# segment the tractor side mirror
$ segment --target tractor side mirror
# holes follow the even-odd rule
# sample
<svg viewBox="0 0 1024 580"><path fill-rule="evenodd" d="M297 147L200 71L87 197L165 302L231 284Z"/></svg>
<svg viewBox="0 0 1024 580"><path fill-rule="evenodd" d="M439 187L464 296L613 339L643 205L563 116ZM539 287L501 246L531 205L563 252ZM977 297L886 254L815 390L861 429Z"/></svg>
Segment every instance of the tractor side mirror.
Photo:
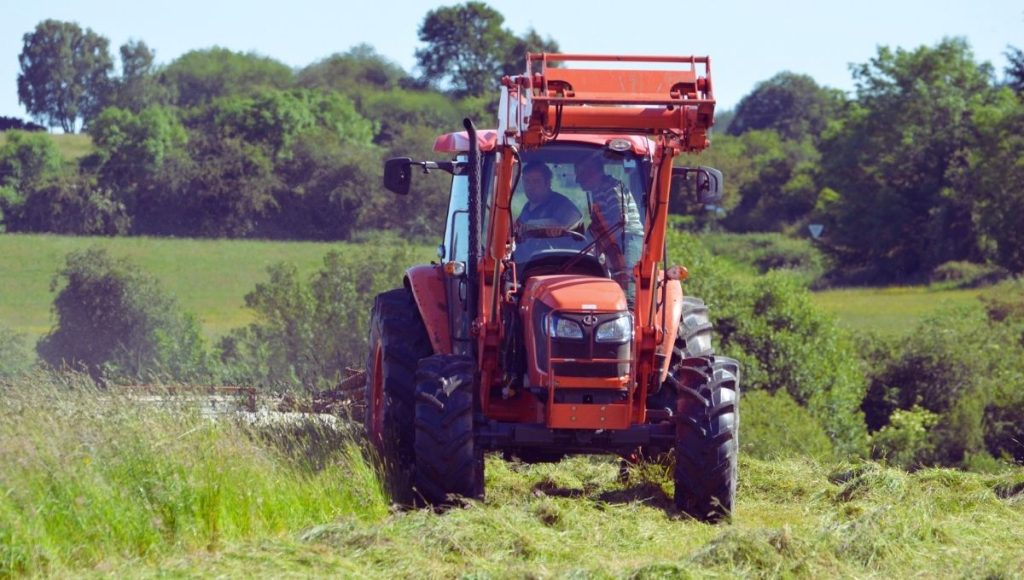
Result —
<svg viewBox="0 0 1024 580"><path fill-rule="evenodd" d="M412 159L407 157L393 158L385 160L383 181L385 188L399 195L406 195L410 192L412 169Z"/></svg>
<svg viewBox="0 0 1024 580"><path fill-rule="evenodd" d="M687 167L673 167L673 189L678 188L686 192L688 198L702 205L716 205L722 200L724 188L724 178L722 172L714 168L703 166L699 166L695 168Z"/></svg>
<svg viewBox="0 0 1024 580"><path fill-rule="evenodd" d="M415 161L407 157L387 159L384 165L384 175L383 179L385 188L399 195L407 195L410 191L412 175L412 166L417 166L421 168L423 173L428 174L433 170L441 170L454 175L461 175L466 171L467 163L460 161Z"/></svg>

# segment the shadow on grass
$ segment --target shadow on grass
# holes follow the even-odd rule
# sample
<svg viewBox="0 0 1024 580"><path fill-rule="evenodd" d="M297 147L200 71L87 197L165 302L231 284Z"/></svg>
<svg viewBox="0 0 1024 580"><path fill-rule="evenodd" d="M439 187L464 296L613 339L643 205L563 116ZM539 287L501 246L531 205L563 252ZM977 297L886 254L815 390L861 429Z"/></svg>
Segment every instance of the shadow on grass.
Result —
<svg viewBox="0 0 1024 580"><path fill-rule="evenodd" d="M673 499L665 493L661 486L652 482L642 482L620 489L605 491L597 494L598 486L585 485L581 488L573 488L560 486L550 481L541 481L533 486L533 495L570 498L590 498L599 504L623 504L640 503L663 511L670 516L677 515Z"/></svg>

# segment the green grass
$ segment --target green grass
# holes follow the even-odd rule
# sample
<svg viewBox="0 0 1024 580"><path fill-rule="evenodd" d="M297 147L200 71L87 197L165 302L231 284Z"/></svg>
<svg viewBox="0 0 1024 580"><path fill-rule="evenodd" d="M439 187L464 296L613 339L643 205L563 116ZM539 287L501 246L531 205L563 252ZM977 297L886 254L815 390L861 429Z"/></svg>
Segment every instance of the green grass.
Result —
<svg viewBox="0 0 1024 580"><path fill-rule="evenodd" d="M924 286L881 288L851 288L820 291L812 294L812 299L819 307L837 316L841 324L854 331L873 331L885 336L898 336L912 330L922 318L942 307L972 304L977 304L978 296L984 291L977 289L943 289Z"/></svg>
<svg viewBox="0 0 1024 580"><path fill-rule="evenodd" d="M75 161L93 152L94 150L93 144L90 136L86 134L51 134L50 137L53 140L64 159L68 161ZM7 137L0 131L0 146L4 143Z"/></svg>
<svg viewBox="0 0 1024 580"><path fill-rule="evenodd" d="M53 324L50 309L54 295L50 290L50 284L56 272L62 268L67 253L93 246L103 247L116 257L127 257L160 281L164 289L176 298L184 309L198 316L208 337L217 337L252 320L252 314L244 308L244 296L259 282L266 281L266 266L282 261L294 263L302 273L311 273L321 266L323 257L328 251L336 250L358 256L359 244L228 240L198 240L159 238L99 238L38 235L0 234L0 324L36 338L47 332ZM418 253L418 261L428 262L433 252L424 246Z"/></svg>
<svg viewBox="0 0 1024 580"><path fill-rule="evenodd" d="M487 458L487 500L439 513L429 510L390 510L372 469L346 432L260 432L225 421L211 422L187 407L158 409L40 375L6 384L0 403L0 573L65 576L333 576L356 577L595 577L599 578L734 577L1011 577L1024 571L1024 468L989 476L929 468L912 474L874 464L824 464L805 459L754 460L743 456L737 508L732 524L708 525L683 518L671 508L669 470L653 465L632 471L629 481L619 481L616 460L584 457L534 467Z"/></svg>

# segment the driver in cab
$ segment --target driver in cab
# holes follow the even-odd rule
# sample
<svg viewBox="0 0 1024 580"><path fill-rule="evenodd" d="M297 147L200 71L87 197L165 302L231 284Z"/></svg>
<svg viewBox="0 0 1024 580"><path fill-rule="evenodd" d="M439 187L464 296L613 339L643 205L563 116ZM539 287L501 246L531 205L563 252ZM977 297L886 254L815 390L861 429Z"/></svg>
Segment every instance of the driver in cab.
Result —
<svg viewBox="0 0 1024 580"><path fill-rule="evenodd" d="M557 235L565 230L576 226L583 216L574 203L565 196L550 189L553 175L551 169L542 162L530 162L523 167L523 183L527 200L516 221L516 232L543 230L551 229L550 235Z"/></svg>

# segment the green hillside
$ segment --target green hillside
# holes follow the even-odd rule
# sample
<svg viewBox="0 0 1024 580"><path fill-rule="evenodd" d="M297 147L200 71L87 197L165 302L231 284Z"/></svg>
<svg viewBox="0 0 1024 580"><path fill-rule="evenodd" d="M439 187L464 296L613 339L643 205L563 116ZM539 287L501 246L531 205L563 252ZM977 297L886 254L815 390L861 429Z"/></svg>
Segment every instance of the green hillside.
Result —
<svg viewBox="0 0 1024 580"><path fill-rule="evenodd" d="M184 309L198 316L207 335L219 336L250 321L250 313L244 309L244 297L258 282L266 280L266 266L283 261L293 263L303 272L311 272L321 265L324 254L331 250L356 252L359 244L228 240L186 240L166 238L107 238L0 234L0 293L0 323L35 337L44 334L51 326L50 306L54 296L49 287L54 275L63 265L64 256L69 252L95 246L108 249L114 257L128 257L145 271L157 277L165 289L177 299ZM429 248L422 248L420 261L428 261L433 253Z"/></svg>
<svg viewBox="0 0 1024 580"><path fill-rule="evenodd" d="M836 315L841 324L854 331L873 331L882 335L897 336L905 333L925 316L945 306L975 303L983 291L976 289L938 289L925 286L902 286L883 288L842 288L812 293L813 301L824 310Z"/></svg>

